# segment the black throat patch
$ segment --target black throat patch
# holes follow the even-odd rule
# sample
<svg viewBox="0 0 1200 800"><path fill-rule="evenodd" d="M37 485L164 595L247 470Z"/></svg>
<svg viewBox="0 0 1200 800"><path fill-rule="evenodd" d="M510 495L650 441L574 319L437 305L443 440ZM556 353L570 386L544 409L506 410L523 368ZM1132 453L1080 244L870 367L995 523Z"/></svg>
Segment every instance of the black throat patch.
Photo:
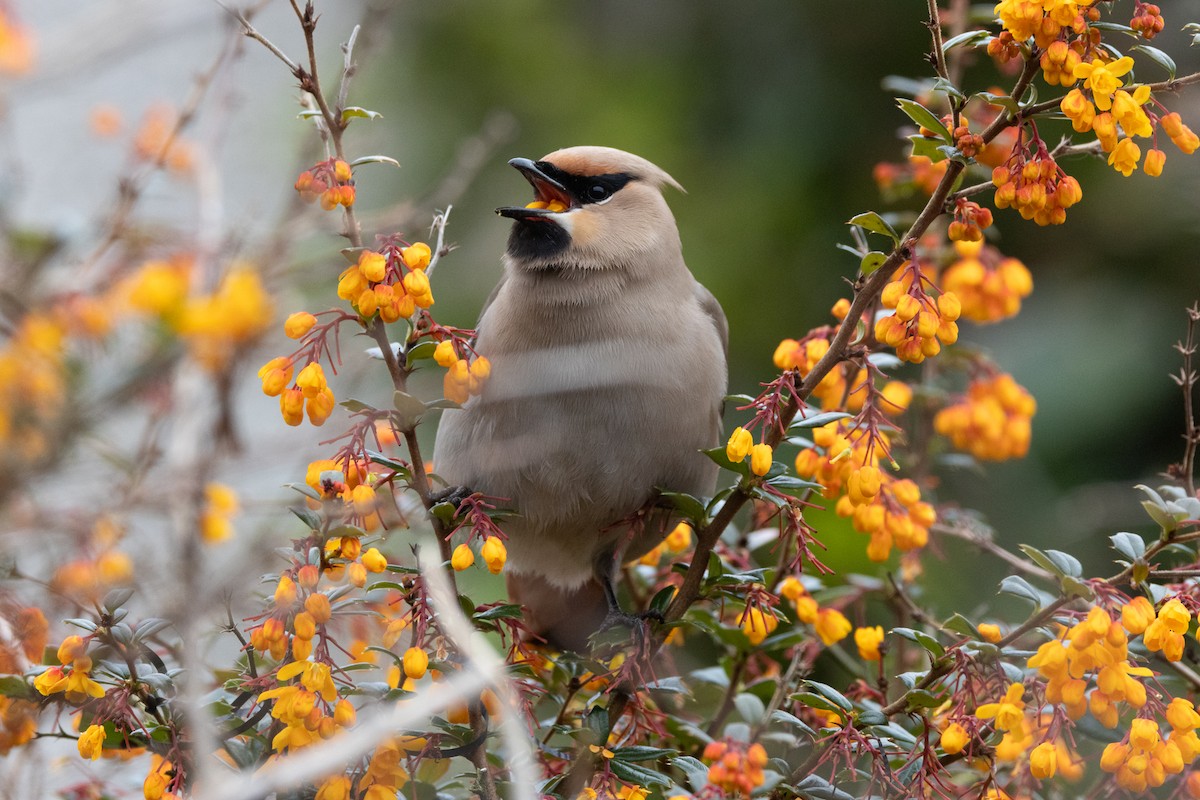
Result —
<svg viewBox="0 0 1200 800"><path fill-rule="evenodd" d="M569 233L559 225L550 219L532 217L515 220L508 241L507 252L513 259L528 260L544 259L564 252L570 245L571 239Z"/></svg>

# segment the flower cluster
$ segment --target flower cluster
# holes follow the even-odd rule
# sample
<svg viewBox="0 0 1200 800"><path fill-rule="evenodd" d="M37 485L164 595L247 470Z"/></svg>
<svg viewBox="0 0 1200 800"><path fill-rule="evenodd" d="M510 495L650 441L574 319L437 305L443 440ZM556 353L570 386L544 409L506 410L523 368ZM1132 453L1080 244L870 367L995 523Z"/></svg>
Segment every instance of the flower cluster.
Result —
<svg viewBox="0 0 1200 800"><path fill-rule="evenodd" d="M762 477L768 473L773 463L773 449L766 443L754 443L753 436L749 431L741 427L737 427L731 435L726 445L726 456L731 463L740 464L749 457L750 461L750 470L756 476Z"/></svg>
<svg viewBox="0 0 1200 800"><path fill-rule="evenodd" d="M962 317L978 323L990 323L1010 318L1019 312L1022 300L1032 292L1032 276L1027 267L1016 258L1002 257L995 249L980 242L960 242L955 243L957 259L944 270L941 277L941 285L946 291L953 292L960 300Z"/></svg>
<svg viewBox="0 0 1200 800"><path fill-rule="evenodd" d="M707 743L702 754L702 760L710 764L707 777L710 784L731 795L750 796L757 787L764 783L764 769L768 761L767 753L761 744L755 743L749 745L731 740L719 740Z"/></svg>
<svg viewBox="0 0 1200 800"><path fill-rule="evenodd" d="M997 208L1015 208L1023 218L1042 226L1065 223L1067 209L1082 200L1082 190L1077 180L1065 173L1049 153L1042 142L1038 139L1037 148L1031 155L1023 142L1017 142L1008 161L992 169L992 183L996 187L994 201Z"/></svg>
<svg viewBox="0 0 1200 800"><path fill-rule="evenodd" d="M339 205L349 208L355 203L355 189L351 166L345 161L338 159L330 159L319 163L299 175L294 187L305 202L313 202L319 198L321 207L326 210L332 210Z"/></svg>
<svg viewBox="0 0 1200 800"><path fill-rule="evenodd" d="M814 631L825 646L833 645L847 637L854 627L840 610L830 607L821 607L808 591L800 580L794 576L787 576L780 583L778 590L780 596L790 600L793 604L797 618L801 623L813 626Z"/></svg>
<svg viewBox="0 0 1200 800"><path fill-rule="evenodd" d="M1031 436L1031 421L1036 411L1036 400L1008 374L1001 373L991 377L983 377L972 381L965 395L959 401L940 410L933 420L936 432L950 439L955 448L970 453L979 459L998 461L1022 457L1028 452Z"/></svg>
<svg viewBox="0 0 1200 800"><path fill-rule="evenodd" d="M451 337L438 343L435 349L434 359L437 364L447 369L443 379L443 392L446 399L459 404L465 403L470 397L481 392L483 384L490 375L491 367L489 360L485 357L476 355L470 360L460 357L458 347L460 343Z"/></svg>
<svg viewBox="0 0 1200 800"><path fill-rule="evenodd" d="M885 286L881 296L883 307L894 310L893 314L881 316L875 324L874 333L879 341L894 349L901 360L913 363L919 363L939 353L943 345L953 344L958 338L957 320L961 312L959 300L952 292L944 291L934 300L925 290L926 279L914 263L909 262L899 268L897 277Z"/></svg>
<svg viewBox="0 0 1200 800"><path fill-rule="evenodd" d="M1167 709L1168 720L1172 725L1172 731L1168 738L1163 738L1158 724L1154 719L1140 718L1132 720L1129 733L1122 741L1109 743L1103 751L1100 762L1101 769L1114 774L1117 785L1129 791L1138 793L1163 785L1168 775L1181 773L1200 751L1194 748L1195 728L1200 722L1200 717L1189 702L1176 698ZM1184 755L1184 747L1189 753Z"/></svg>
<svg viewBox="0 0 1200 800"><path fill-rule="evenodd" d="M293 426L301 425L306 411L311 424L318 426L323 425L334 409L336 398L328 384L321 364L315 361L309 362L295 377L295 381L289 389L294 371L294 366L291 357L275 357L262 366L258 372L264 394L279 397L281 414L287 424Z"/></svg>
<svg viewBox="0 0 1200 800"><path fill-rule="evenodd" d="M429 280L425 272L431 260L431 250L425 243L418 242L406 247L386 244L381 252L367 249L360 251L357 262L340 274L337 289L338 297L349 301L362 320L369 320L378 315L386 324L412 317L418 308L425 309L431 307L434 303Z"/></svg>
<svg viewBox="0 0 1200 800"><path fill-rule="evenodd" d="M964 198L961 198L956 202L952 221L948 224L947 235L951 241L960 242L981 242L983 238L983 229L990 227L993 222L993 216L990 210Z"/></svg>

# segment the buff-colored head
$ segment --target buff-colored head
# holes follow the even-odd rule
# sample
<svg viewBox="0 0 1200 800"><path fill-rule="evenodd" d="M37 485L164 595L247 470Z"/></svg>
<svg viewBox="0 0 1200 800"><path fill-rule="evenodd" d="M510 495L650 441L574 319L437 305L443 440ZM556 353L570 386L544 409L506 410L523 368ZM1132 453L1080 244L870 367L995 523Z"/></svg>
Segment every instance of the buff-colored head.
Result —
<svg viewBox="0 0 1200 800"><path fill-rule="evenodd" d="M596 146L578 146L555 151L536 161L520 158L509 162L525 176L535 190L535 201L528 206L497 208L498 214L515 219L507 254L514 267L534 270L550 268L601 269L627 268L664 259L680 260L680 243L674 219L662 195L663 185L683 190L669 174L644 158L613 148Z"/></svg>

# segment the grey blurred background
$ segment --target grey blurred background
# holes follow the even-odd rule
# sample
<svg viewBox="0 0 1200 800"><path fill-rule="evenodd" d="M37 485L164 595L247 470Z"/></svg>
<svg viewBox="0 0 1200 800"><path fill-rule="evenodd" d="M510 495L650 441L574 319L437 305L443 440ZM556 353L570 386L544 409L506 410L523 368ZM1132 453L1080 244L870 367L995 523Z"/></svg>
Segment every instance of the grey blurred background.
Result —
<svg viewBox="0 0 1200 800"><path fill-rule="evenodd" d="M469 327L497 276L508 225L492 209L528 199L528 186L505 162L575 144L606 144L634 151L666 168L688 191L671 197L690 267L724 304L732 328L732 391L749 392L772 375L771 354L778 340L824 323L857 264L834 246L848 240L845 220L869 208L883 209L870 175L875 162L903 157L898 130L906 121L880 83L888 75L925 76L924 2L783 2L517 0L500 4L447 0L437 3L319 2L321 57L327 83L340 65L339 44L365 19L351 103L382 112L383 120L356 122L347 140L355 155L388 154L404 165L359 170L360 211L367 216L411 199L409 238L422 238L435 204L454 196L449 238L459 246L434 278L439 320ZM1026 460L946 475L941 496L981 510L1009 543L1028 542L1075 551L1091 570L1105 571L1106 534L1143 525L1132 484L1149 481L1181 452L1182 402L1167 374L1179 366L1171 344L1184 334L1184 309L1200 296L1200 221L1196 200L1200 163L1163 142L1168 161L1162 178L1121 177L1100 161L1072 160L1062 165L1083 184L1084 198L1060 228L1040 229L1011 212L997 212L998 246L1031 267L1036 286L1019 318L986 328L964 323L962 339L983 347L1039 399L1032 452ZM55 279L66 277L111 201L124 164L125 140L99 141L88 132L88 114L98 102L121 108L128 132L152 102L182 103L227 36L230 22L221 7L197 0L39 0L14 6L39 37L38 70L0 87L0 190L11 225L52 230L71 245ZM216 83L192 133L217 181L204 208L179 180L155 179L140 209L141 217L175 229L214 224L219 239L253 253L293 211L291 183L315 158L310 127L296 118L295 87L283 66L254 42ZM243 396L250 446L240 473L269 497L321 452L312 428L285 429L249 374ZM339 264L334 216L315 216L281 263L266 265L290 285L278 313L327 307ZM1175 56L1181 75L1200 69L1200 58L1179 28L1200 17L1200 1L1164 1L1167 29L1154 44ZM256 27L296 58L303 51L288 3L275 0L255 20ZM357 358L350 342L344 396L387 402L377 366ZM863 539L838 525L821 530L835 566L863 568ZM453 166L484 129L491 144L477 176ZM946 588L974 588L999 575L984 567L955 570ZM1200 130L1200 90L1164 101ZM968 89L985 89L1000 78L985 58L966 71ZM261 361L289 348L280 332L265 341ZM447 172L475 178L464 193L443 185ZM1148 63L1137 74L1148 82L1166 77ZM1062 128L1041 129L1052 143ZM432 395L437 380L417 384Z"/></svg>

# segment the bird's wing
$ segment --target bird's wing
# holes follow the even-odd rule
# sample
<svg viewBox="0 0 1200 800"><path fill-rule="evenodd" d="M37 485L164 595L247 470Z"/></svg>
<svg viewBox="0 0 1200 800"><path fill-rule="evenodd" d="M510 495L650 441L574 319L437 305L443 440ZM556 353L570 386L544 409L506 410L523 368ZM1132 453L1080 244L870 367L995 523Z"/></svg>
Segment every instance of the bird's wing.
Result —
<svg viewBox="0 0 1200 800"><path fill-rule="evenodd" d="M479 336L479 332L485 315L488 310L499 294L507 279L507 274L502 274L499 280L486 299L479 313L475 328L475 335L470 343L473 347Z"/></svg>
<svg viewBox="0 0 1200 800"><path fill-rule="evenodd" d="M710 318L719 336L726 361L728 361L728 347L729 329L725 314L720 304L711 292L697 281L694 285L694 294L702 309Z"/></svg>

